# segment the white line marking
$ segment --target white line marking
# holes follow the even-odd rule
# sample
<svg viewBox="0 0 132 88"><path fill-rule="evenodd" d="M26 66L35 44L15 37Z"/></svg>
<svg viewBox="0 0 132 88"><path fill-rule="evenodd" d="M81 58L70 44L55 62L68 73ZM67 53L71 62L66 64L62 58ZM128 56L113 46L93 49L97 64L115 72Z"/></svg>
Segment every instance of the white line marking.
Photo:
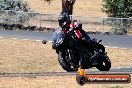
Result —
<svg viewBox="0 0 132 88"><path fill-rule="evenodd" d="M54 41L49 41L47 42L52 43Z"/></svg>
<svg viewBox="0 0 132 88"><path fill-rule="evenodd" d="M31 40L29 39L21 39L24 40Z"/></svg>
<svg viewBox="0 0 132 88"><path fill-rule="evenodd" d="M105 48L109 48L118 49L130 49L128 48L116 47L109 46L105 46Z"/></svg>
<svg viewBox="0 0 132 88"><path fill-rule="evenodd" d="M0 38L4 38L5 37L0 37Z"/></svg>
<svg viewBox="0 0 132 88"><path fill-rule="evenodd" d="M110 69L127 69L132 68L132 67L126 67L122 66L124 67L113 67Z"/></svg>
<svg viewBox="0 0 132 88"><path fill-rule="evenodd" d="M40 42L43 40L36 40L34 41Z"/></svg>
<svg viewBox="0 0 132 88"><path fill-rule="evenodd" d="M120 48L118 47L117 47L105 46L107 48Z"/></svg>
<svg viewBox="0 0 132 88"><path fill-rule="evenodd" d="M11 39L17 40L19 38L13 38Z"/></svg>
<svg viewBox="0 0 132 88"><path fill-rule="evenodd" d="M127 68L132 68L132 67L124 67Z"/></svg>

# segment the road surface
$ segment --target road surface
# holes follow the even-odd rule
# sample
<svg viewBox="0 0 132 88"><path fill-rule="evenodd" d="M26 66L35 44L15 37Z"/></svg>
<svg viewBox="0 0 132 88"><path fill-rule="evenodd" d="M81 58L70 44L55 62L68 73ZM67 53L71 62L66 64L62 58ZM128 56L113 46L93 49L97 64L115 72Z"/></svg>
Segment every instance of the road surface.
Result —
<svg viewBox="0 0 132 88"><path fill-rule="evenodd" d="M99 39L103 40L102 43L104 46L112 47L125 48L132 48L132 35L101 35L89 34L89 35L92 39L95 38L98 40L101 40ZM0 31L0 37L8 38L12 38L25 39L34 40L38 40L42 41L43 40L52 41L52 36L53 32L39 32L23 31L17 31L3 30L5 31Z"/></svg>

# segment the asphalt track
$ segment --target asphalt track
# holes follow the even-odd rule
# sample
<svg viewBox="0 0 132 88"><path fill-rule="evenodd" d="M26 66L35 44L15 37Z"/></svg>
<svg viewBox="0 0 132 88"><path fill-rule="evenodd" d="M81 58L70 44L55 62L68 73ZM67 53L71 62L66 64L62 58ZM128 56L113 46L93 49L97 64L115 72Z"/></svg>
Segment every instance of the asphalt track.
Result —
<svg viewBox="0 0 132 88"><path fill-rule="evenodd" d="M126 48L132 48L132 35L100 35L90 34L88 35L92 38L90 39L96 38L98 40L103 40L102 43L102 44L107 47L111 47ZM43 40L52 41L52 36L53 32L39 32L23 31L17 31L3 30L5 31L0 31L0 37L9 38L15 38L19 39L32 40L42 41Z"/></svg>
<svg viewBox="0 0 132 88"><path fill-rule="evenodd" d="M52 41L52 33L54 32L38 32L22 31L13 31L8 30L4 31L0 31L0 38L4 38L19 39L32 40L41 41L43 40ZM103 40L102 43L104 45L110 47L127 48L132 48L132 36L126 35L88 35L92 38L95 38L99 40L99 39ZM71 75L75 75L78 73L74 72L72 73L64 72L45 72L41 73L0 73L0 77L19 77L24 76L28 77L37 76L56 76ZM117 73L126 74L132 74L132 66L128 66L130 67L125 67L111 68L111 70L107 72L103 72L96 70L98 69L89 70L88 68L87 73L90 74L98 74L96 73L101 74L108 74L112 73L113 74Z"/></svg>

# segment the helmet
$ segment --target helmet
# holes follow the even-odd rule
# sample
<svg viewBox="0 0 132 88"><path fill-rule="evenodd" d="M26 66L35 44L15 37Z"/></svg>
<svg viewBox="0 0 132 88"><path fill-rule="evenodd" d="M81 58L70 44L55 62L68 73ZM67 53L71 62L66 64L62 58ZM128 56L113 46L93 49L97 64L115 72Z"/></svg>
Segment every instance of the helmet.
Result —
<svg viewBox="0 0 132 88"><path fill-rule="evenodd" d="M60 27L64 27L66 23L71 21L71 17L66 13L63 13L59 15L58 19L59 25Z"/></svg>

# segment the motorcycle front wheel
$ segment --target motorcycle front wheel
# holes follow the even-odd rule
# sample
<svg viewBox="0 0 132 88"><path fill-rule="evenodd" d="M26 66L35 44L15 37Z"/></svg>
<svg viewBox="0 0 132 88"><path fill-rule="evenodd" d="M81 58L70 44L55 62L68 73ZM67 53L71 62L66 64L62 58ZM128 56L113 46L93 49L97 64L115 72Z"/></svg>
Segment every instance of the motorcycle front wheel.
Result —
<svg viewBox="0 0 132 88"><path fill-rule="evenodd" d="M67 72L76 71L78 70L78 67L76 67L72 66L68 60L69 58L68 54L67 56L68 52L66 51L67 52L59 51L58 56L58 60L63 69L67 71Z"/></svg>

